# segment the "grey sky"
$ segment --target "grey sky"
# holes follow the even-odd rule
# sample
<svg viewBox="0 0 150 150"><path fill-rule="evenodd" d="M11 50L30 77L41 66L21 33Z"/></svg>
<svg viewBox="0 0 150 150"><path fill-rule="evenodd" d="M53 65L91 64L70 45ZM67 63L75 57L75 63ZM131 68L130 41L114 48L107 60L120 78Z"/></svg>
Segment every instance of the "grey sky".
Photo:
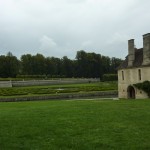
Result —
<svg viewBox="0 0 150 150"><path fill-rule="evenodd" d="M80 50L84 50L88 52L93 52L112 57L116 57L123 58L127 55L127 40L133 38L135 39L135 43L137 48L142 47L142 35L150 32L150 10L149 8L150 4L150 0L0 0L0 55L5 54L10 51L15 55L19 57L24 54L30 53L31 54L41 53L45 56L49 56L60 57L67 56L72 59L75 58L76 51Z"/></svg>

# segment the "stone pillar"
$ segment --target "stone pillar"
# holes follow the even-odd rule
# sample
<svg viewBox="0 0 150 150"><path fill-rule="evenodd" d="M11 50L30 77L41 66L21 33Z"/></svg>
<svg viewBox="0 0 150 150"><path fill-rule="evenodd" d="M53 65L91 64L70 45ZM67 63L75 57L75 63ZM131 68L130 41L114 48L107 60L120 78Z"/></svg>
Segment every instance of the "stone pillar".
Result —
<svg viewBox="0 0 150 150"><path fill-rule="evenodd" d="M128 67L132 67L133 65L133 63L135 59L135 52L134 43L134 39L130 39L132 40L128 40Z"/></svg>
<svg viewBox="0 0 150 150"><path fill-rule="evenodd" d="M150 33L143 35L143 65L150 65Z"/></svg>

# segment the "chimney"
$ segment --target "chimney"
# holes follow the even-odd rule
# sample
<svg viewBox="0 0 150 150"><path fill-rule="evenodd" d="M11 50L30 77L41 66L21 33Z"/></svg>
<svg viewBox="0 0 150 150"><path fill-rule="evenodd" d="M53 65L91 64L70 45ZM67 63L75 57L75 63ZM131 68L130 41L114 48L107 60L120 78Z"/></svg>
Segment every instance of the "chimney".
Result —
<svg viewBox="0 0 150 150"><path fill-rule="evenodd" d="M132 40L128 40L128 67L132 67L133 65L133 63L135 59L135 52L134 43L134 39L130 39Z"/></svg>
<svg viewBox="0 0 150 150"><path fill-rule="evenodd" d="M150 33L146 33L148 34L143 35L143 65L149 65L150 63Z"/></svg>

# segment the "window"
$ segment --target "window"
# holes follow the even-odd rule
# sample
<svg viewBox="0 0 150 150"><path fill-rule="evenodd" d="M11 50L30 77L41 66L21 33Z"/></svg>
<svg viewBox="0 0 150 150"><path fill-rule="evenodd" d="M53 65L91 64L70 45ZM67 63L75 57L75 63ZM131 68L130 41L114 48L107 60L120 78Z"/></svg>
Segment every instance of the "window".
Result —
<svg viewBox="0 0 150 150"><path fill-rule="evenodd" d="M141 79L141 69L138 69L138 75L140 81Z"/></svg>
<svg viewBox="0 0 150 150"><path fill-rule="evenodd" d="M122 80L124 80L124 71L122 71Z"/></svg>

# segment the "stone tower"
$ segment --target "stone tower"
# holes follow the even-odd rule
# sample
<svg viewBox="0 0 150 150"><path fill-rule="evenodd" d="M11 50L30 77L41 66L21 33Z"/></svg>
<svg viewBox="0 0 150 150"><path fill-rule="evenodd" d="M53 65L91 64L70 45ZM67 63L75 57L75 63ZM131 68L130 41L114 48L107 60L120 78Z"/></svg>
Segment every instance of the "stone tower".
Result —
<svg viewBox="0 0 150 150"><path fill-rule="evenodd" d="M128 40L128 67L132 67L133 65L133 63L135 59L135 52L134 43L134 39L130 39L132 40Z"/></svg>
<svg viewBox="0 0 150 150"><path fill-rule="evenodd" d="M150 33L146 33L148 34L143 35L143 65L149 65L150 63Z"/></svg>

